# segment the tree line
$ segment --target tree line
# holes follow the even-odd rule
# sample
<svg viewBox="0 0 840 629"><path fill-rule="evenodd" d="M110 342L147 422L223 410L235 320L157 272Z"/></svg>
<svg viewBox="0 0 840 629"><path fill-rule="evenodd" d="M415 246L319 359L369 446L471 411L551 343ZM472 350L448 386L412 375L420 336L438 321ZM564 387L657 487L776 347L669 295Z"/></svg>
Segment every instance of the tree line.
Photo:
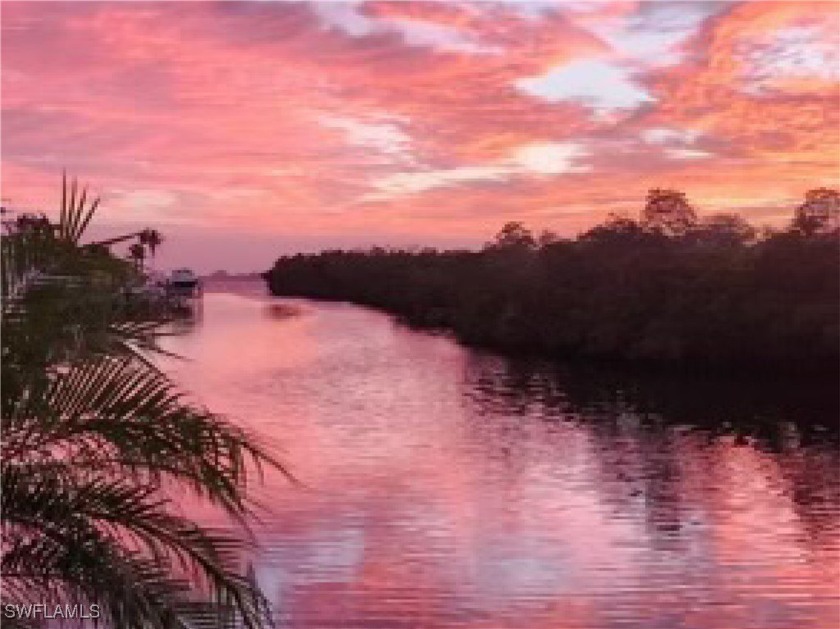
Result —
<svg viewBox="0 0 840 629"><path fill-rule="evenodd" d="M682 192L666 189L651 189L638 219L616 214L573 239L565 239L547 231L537 236L519 222L508 223L479 251L404 250L376 248L364 251L335 250L281 257L264 276L272 294L347 301L387 310L412 325L451 330L460 342L510 352L684 366L789 369L837 367L840 342L838 273L840 192L820 187L809 191L784 229L756 229L737 214L716 214L700 218Z"/></svg>

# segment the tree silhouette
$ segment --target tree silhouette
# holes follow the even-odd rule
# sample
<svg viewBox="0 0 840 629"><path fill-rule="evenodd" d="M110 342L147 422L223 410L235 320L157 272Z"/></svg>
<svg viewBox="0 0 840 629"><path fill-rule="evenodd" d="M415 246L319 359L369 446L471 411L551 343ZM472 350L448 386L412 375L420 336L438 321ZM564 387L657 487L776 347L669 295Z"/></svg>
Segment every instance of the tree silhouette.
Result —
<svg viewBox="0 0 840 629"><path fill-rule="evenodd" d="M536 241L531 231L524 226L522 222L507 222L496 235L490 246L496 248L507 248L530 249L536 247Z"/></svg>
<svg viewBox="0 0 840 629"><path fill-rule="evenodd" d="M220 625L219 614L252 629L271 625L267 599L236 564L250 543L234 531L204 526L182 514L170 496L190 495L242 522L252 508L245 491L254 466L278 466L268 452L242 429L203 408L188 403L165 374L150 361L167 319L126 305L120 287L138 271L100 245L79 244L96 206L64 181L60 223L45 230L43 221L26 223L0 240L2 268L2 440L0 444L0 518L3 538L1 567L3 604L62 603L100 606L103 625L128 629L168 629ZM28 619L4 618L4 628L42 626Z"/></svg>
<svg viewBox="0 0 840 629"><path fill-rule="evenodd" d="M551 357L578 357L691 366L804 370L836 367L840 340L837 257L840 241L836 238L802 238L797 230L765 231L760 238L744 219L734 214L717 214L699 219L680 191L654 189L640 221L615 214L574 239L541 238L539 243L522 223L508 223L482 251L336 251L280 258L265 276L273 293L350 301L385 309L414 325L447 328L462 342L506 351L535 353ZM811 214L826 215L824 202L834 197L822 193L805 200Z"/></svg>
<svg viewBox="0 0 840 629"><path fill-rule="evenodd" d="M162 244L163 239L160 233L154 229L145 229L139 234L138 238L140 244L148 247L150 255L154 258L157 248Z"/></svg>
<svg viewBox="0 0 840 629"><path fill-rule="evenodd" d="M551 230L543 230L539 235L537 239L537 246L542 247L547 246L558 242L561 240L560 236L555 232Z"/></svg>
<svg viewBox="0 0 840 629"><path fill-rule="evenodd" d="M684 235L696 225L697 219L695 210L687 200L685 194L677 190L669 189L654 188L648 192L646 204L642 212L641 223L647 229L658 232L670 237L680 236Z"/></svg>
<svg viewBox="0 0 840 629"><path fill-rule="evenodd" d="M145 247L139 242L130 245L129 250L129 256L133 261L136 267L140 270L142 270L145 257Z"/></svg>
<svg viewBox="0 0 840 629"><path fill-rule="evenodd" d="M708 216L702 218L691 232L691 236L695 241L720 246L731 246L740 245L754 240L757 236L757 230L748 223L740 216L736 214L722 213Z"/></svg>
<svg viewBox="0 0 840 629"><path fill-rule="evenodd" d="M807 237L819 234L836 232L840 226L840 192L834 189L824 188L817 188L807 191L805 200L796 210L791 226L792 230L798 232Z"/></svg>

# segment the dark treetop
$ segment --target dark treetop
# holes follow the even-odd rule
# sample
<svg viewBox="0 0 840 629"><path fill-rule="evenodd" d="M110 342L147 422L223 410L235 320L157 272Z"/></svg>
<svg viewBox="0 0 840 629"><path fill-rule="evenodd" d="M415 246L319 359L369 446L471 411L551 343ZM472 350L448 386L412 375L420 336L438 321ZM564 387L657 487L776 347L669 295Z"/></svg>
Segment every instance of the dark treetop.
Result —
<svg viewBox="0 0 840 629"><path fill-rule="evenodd" d="M840 195L832 189L811 190L785 230L758 232L737 215L719 213L700 220L681 192L653 189L639 220L614 215L573 240L563 240L548 232L536 237L519 223L508 223L482 251L390 250L375 248L368 251L326 251L319 254L281 257L265 276L272 294L348 301L384 309L414 325L449 329L464 343L552 357L577 357L695 367L823 370L836 367L838 356L838 215Z"/></svg>

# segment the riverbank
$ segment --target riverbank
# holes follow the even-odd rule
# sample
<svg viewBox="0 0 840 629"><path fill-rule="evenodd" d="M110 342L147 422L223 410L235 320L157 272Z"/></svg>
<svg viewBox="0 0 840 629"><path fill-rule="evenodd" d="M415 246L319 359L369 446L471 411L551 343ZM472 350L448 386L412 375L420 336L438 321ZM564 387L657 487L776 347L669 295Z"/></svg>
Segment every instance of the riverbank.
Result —
<svg viewBox="0 0 840 629"><path fill-rule="evenodd" d="M730 243L715 246L653 234L620 235L603 233L545 245L492 247L479 252L395 251L333 251L280 258L264 276L271 294L348 302L381 309L416 327L449 331L464 345L487 348L507 354L631 366L635 369L670 370L750 374L838 374L839 318L838 240L832 235L807 238L786 232L754 244Z"/></svg>

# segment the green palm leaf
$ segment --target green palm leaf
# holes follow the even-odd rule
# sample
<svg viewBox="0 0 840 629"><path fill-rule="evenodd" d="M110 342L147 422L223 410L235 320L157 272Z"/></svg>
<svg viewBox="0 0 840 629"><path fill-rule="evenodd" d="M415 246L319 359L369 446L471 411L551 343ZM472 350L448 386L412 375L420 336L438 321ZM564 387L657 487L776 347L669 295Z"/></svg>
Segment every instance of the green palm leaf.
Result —
<svg viewBox="0 0 840 629"><path fill-rule="evenodd" d="M168 333L169 316L127 304L121 288L137 273L130 264L111 255L105 246L83 246L78 244L99 205L88 201L87 191L63 177L58 226L43 219L24 220L0 241L2 292L2 385L0 392L3 439L0 445L0 509L3 537L1 565L3 602L50 601L101 605L106 623L114 627L166 629L226 626L237 619L250 628L270 625L269 605L254 583L238 569L250 544L246 523L255 506L246 490L265 465L285 471L266 445L243 429L189 402L151 359L159 350L158 339ZM211 529L178 514L168 496L170 491L186 491L219 508L241 526L224 531ZM6 626L33 626L25 619L7 620ZM157 246L162 241L156 231L147 244Z"/></svg>

